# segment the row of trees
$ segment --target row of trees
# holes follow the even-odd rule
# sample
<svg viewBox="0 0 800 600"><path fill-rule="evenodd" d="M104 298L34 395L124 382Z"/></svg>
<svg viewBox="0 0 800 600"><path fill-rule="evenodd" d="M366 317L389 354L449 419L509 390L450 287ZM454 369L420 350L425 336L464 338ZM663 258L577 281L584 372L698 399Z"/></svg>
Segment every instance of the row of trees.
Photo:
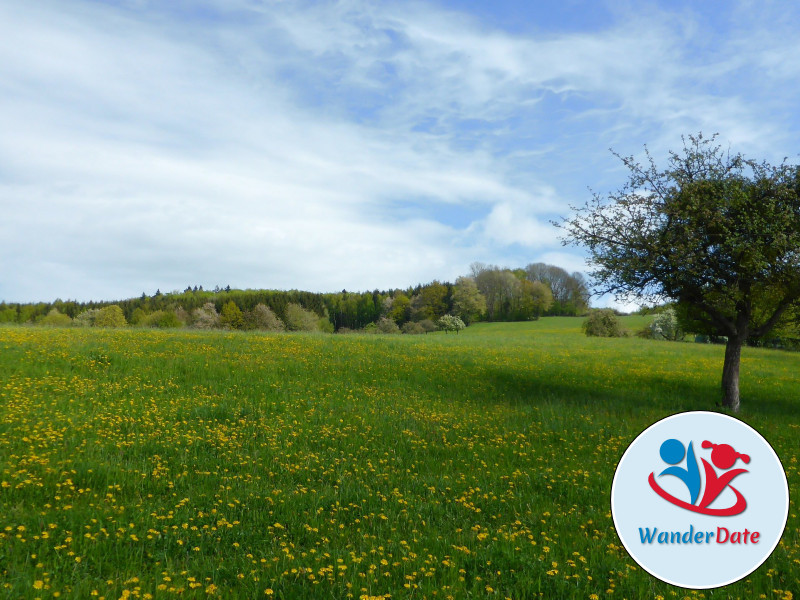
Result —
<svg viewBox="0 0 800 600"><path fill-rule="evenodd" d="M216 289L209 292L197 286L189 286L182 292L156 293L113 303L127 324L146 327L180 327L241 329L346 331L370 329L380 331L391 329L389 322L401 332L423 333L437 328L442 317L449 314L466 324L481 320L504 321L537 319L542 315L574 315L587 311L589 292L585 281L579 273L570 274L557 267L540 263L532 264L523 269L509 269L474 263L470 274L459 278L453 283L436 281L411 288L386 291L329 293L325 294L295 291ZM56 300L52 303L26 304L0 304L0 322L55 324L97 325L99 316L112 303Z"/></svg>

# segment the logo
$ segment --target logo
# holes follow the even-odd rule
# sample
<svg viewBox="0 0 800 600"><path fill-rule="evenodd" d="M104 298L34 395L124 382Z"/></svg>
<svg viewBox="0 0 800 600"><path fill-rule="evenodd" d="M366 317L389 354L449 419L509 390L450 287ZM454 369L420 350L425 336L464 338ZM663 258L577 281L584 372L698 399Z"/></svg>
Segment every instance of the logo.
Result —
<svg viewBox="0 0 800 600"><path fill-rule="evenodd" d="M622 456L615 472L611 493L611 509L616 530L625 549L646 572L670 584L688 588L708 589L730 584L748 575L761 565L778 545L788 517L789 499L786 477L779 459L767 441L749 425L723 414L707 412L689 412L671 416L650 426L633 441Z"/></svg>
<svg viewBox="0 0 800 600"><path fill-rule="evenodd" d="M664 462L671 465L660 473L659 477L666 475L675 476L685 484L690 496L690 503L680 499L663 490L656 481L654 472L649 473L648 482L650 487L660 496L669 502L684 509L706 515L730 516L742 513L747 507L746 498L730 484L734 478L749 471L742 468L734 469L718 474L714 467L723 470L730 469L739 459L748 464L750 460L749 455L737 452L730 444L715 444L707 440L703 441L701 447L705 449L712 449L710 456L713 466L704 458L701 458L705 477L701 475L691 441L687 450L681 441L673 438L662 442L660 449L660 455ZM736 504L726 508L708 508L727 487L736 495ZM700 491L702 486L705 479L704 494L700 498ZM686 456L686 467L676 466L684 461Z"/></svg>

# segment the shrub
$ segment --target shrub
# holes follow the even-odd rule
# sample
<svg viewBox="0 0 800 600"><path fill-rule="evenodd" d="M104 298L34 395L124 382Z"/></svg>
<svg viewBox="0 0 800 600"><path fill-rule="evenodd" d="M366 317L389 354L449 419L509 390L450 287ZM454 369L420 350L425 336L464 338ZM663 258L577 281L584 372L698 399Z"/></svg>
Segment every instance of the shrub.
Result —
<svg viewBox="0 0 800 600"><path fill-rule="evenodd" d="M192 313L192 320L191 327L199 329L211 329L219 326L219 316L216 310L215 305L211 302L206 302L202 308L195 309Z"/></svg>
<svg viewBox="0 0 800 600"><path fill-rule="evenodd" d="M618 318L612 309L604 308L606 309L595 309L590 312L588 317L582 326L584 331L587 336L603 337L624 337L626 334L622 328Z"/></svg>
<svg viewBox="0 0 800 600"><path fill-rule="evenodd" d="M423 329L426 334L437 330L437 326L432 320L428 319L424 319L418 322Z"/></svg>
<svg viewBox="0 0 800 600"><path fill-rule="evenodd" d="M99 310L94 320L94 326L101 327L108 327L112 328L119 327L123 327L127 325L127 321L121 308L117 305L110 305Z"/></svg>
<svg viewBox="0 0 800 600"><path fill-rule="evenodd" d="M40 325L59 327L68 326L72 324L72 320L68 315L61 313L56 308L52 308L47 315L40 320Z"/></svg>
<svg viewBox="0 0 800 600"><path fill-rule="evenodd" d="M99 309L87 309L76 316L73 321L73 325L83 327L87 327L94 326L96 318L100 311Z"/></svg>
<svg viewBox="0 0 800 600"><path fill-rule="evenodd" d="M324 317L319 317L318 324L318 330L325 333L334 333L334 325L327 316L322 316Z"/></svg>
<svg viewBox="0 0 800 600"><path fill-rule="evenodd" d="M399 334L400 330L398 326L394 320L386 317L381 317L376 323L376 325L378 332L386 334Z"/></svg>
<svg viewBox="0 0 800 600"><path fill-rule="evenodd" d="M175 313L176 312L171 311L158 310L145 316L139 320L139 325L144 327L165 328L175 328L182 327L183 324Z"/></svg>
<svg viewBox="0 0 800 600"><path fill-rule="evenodd" d="M244 317L240 308L232 300L225 303L220 312L219 321L221 327L233 329L241 329L244 325Z"/></svg>
<svg viewBox="0 0 800 600"><path fill-rule="evenodd" d="M263 304L259 303L252 310L247 312L245 316L246 327L249 329L255 329L267 331L285 331L285 325L269 307Z"/></svg>
<svg viewBox="0 0 800 600"><path fill-rule="evenodd" d="M312 311L307 310L298 304L294 303L289 303L286 309L286 326L289 331L317 331L319 328L319 321L320 317Z"/></svg>
<svg viewBox="0 0 800 600"><path fill-rule="evenodd" d="M402 332L405 334L409 334L414 335L427 333L420 323L410 321L405 323L402 327Z"/></svg>

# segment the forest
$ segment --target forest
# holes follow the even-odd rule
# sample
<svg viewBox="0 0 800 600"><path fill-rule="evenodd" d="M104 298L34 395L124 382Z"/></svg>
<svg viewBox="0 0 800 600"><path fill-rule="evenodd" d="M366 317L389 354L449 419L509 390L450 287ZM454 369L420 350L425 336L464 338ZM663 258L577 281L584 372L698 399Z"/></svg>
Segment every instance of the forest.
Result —
<svg viewBox="0 0 800 600"><path fill-rule="evenodd" d="M421 333L436 329L435 323L447 314L457 317L465 324L478 321L529 321L544 316L573 316L585 314L589 307L589 285L580 272L570 273L559 267L542 263L532 263L523 268L510 269L473 262L469 274L457 278L455 282L434 281L403 289L326 293L293 290L245 289L215 286L211 291L200 285L189 285L182 291L143 293L138 297L112 301L101 300L84 302L57 299L51 302L25 303L0 303L0 323L34 324L57 326L133 326L167 328L179 327L236 329L291 330L341 332L364 330L369 331Z"/></svg>

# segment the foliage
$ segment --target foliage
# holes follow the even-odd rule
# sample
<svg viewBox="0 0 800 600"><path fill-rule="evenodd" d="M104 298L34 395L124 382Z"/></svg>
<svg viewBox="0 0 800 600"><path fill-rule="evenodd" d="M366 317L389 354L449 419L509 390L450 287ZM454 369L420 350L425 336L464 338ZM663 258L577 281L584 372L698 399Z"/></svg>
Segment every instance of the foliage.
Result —
<svg viewBox="0 0 800 600"><path fill-rule="evenodd" d="M191 314L191 327L199 329L211 329L219 326L219 315L214 304L212 302L208 302L200 308L194 309Z"/></svg>
<svg viewBox="0 0 800 600"><path fill-rule="evenodd" d="M81 327L87 327L94 326L97 316L101 309L88 309L78 314L73 320L73 325Z"/></svg>
<svg viewBox="0 0 800 600"><path fill-rule="evenodd" d="M466 327L463 321L459 317L447 314L441 317L437 322L438 328L443 331L448 332L454 331L454 332L458 333Z"/></svg>
<svg viewBox="0 0 800 600"><path fill-rule="evenodd" d="M430 332L436 331L438 329L436 324L432 320L428 319L424 319L418 322L420 326L426 334Z"/></svg>
<svg viewBox="0 0 800 600"><path fill-rule="evenodd" d="M269 307L263 304L259 303L252 310L247 312L245 316L246 329L253 329L277 332L285 330L285 324L275 314Z"/></svg>
<svg viewBox="0 0 800 600"><path fill-rule="evenodd" d="M123 311L118 305L112 305L101 308L95 317L93 325L97 327L105 327L110 328L121 327L125 327L127 324Z"/></svg>
<svg viewBox="0 0 800 600"><path fill-rule="evenodd" d="M59 327L70 326L72 323L72 319L67 315L60 313L57 308L52 308L46 316L39 321L39 324L47 326L52 326Z"/></svg>
<svg viewBox="0 0 800 600"><path fill-rule="evenodd" d="M318 331L319 327L319 315L311 311L305 309L297 303L290 303L286 309L286 315L285 322L288 331Z"/></svg>
<svg viewBox="0 0 800 600"><path fill-rule="evenodd" d="M479 319L482 314L486 311L486 301L483 295L478 288L474 278L470 277L459 277L456 281L453 290L453 314L459 317L467 324Z"/></svg>
<svg viewBox="0 0 800 600"><path fill-rule="evenodd" d="M402 324L409 320L410 316L410 304L411 302L408 296L402 292L398 292L393 296L387 297L387 317L393 320L398 324Z"/></svg>
<svg viewBox="0 0 800 600"><path fill-rule="evenodd" d="M680 325L674 308L668 307L657 313L649 327L653 339L673 341L682 340L685 335Z"/></svg>
<svg viewBox="0 0 800 600"><path fill-rule="evenodd" d="M0 323L12 323L17 321L17 310L12 307L2 307L0 310Z"/></svg>
<svg viewBox="0 0 800 600"><path fill-rule="evenodd" d="M562 225L566 232L566 240L588 247L599 291L646 301L667 299L676 301L695 324L694 331L728 337L722 378L723 404L734 411L739 410L739 369L741 349L747 339L764 337L789 310L800 305L800 168L784 164L774 166L725 151L701 134L684 139L683 153L671 152L667 169L659 170L648 153L648 165L641 165L632 158L619 157L631 173L625 185L606 200L597 196Z"/></svg>
<svg viewBox="0 0 800 600"><path fill-rule="evenodd" d="M606 308L591 310L587 318L582 325L583 330L587 336L594 337L623 337L626 335L617 316L612 309Z"/></svg>
<svg viewBox="0 0 800 600"><path fill-rule="evenodd" d="M473 263L472 270L477 288L485 299L486 315L488 321L504 320L519 321L537 319L553 305L553 295L549 285L539 280L530 280L528 271L524 269L503 269L496 266Z"/></svg>
<svg viewBox="0 0 800 600"><path fill-rule="evenodd" d="M544 263L531 263L524 269L527 280L534 282L541 282L549 288L552 296L552 303L545 309L546 315L573 316L585 314L589 306L589 291L588 284L581 273L575 272L571 274L562 268Z"/></svg>
<svg viewBox="0 0 800 600"><path fill-rule="evenodd" d="M147 313L140 307L136 307L133 311L129 320L130 325L140 325L145 318L147 317Z"/></svg>
<svg viewBox="0 0 800 600"><path fill-rule="evenodd" d="M244 316L240 308L232 300L228 300L223 306L219 316L219 323L221 327L228 329L240 329L245 325Z"/></svg>
<svg viewBox="0 0 800 600"><path fill-rule="evenodd" d="M150 327L166 329L167 328L178 328L183 326L183 322L178 317L174 311L168 310L158 310L148 315L146 315L140 318L138 324L144 327Z"/></svg>
<svg viewBox="0 0 800 600"><path fill-rule="evenodd" d="M417 321L425 319L429 319L434 320L446 313L450 306L451 286L435 280L427 285L422 287L419 291L411 300L410 306L411 318Z"/></svg>
<svg viewBox="0 0 800 600"><path fill-rule="evenodd" d="M378 332L386 334L400 334L400 329L393 319L386 317L380 317L376 323L376 327Z"/></svg>
<svg viewBox="0 0 800 600"><path fill-rule="evenodd" d="M415 335L427 333L426 332L425 328L418 322L409 321L404 323L401 329L403 334Z"/></svg>

